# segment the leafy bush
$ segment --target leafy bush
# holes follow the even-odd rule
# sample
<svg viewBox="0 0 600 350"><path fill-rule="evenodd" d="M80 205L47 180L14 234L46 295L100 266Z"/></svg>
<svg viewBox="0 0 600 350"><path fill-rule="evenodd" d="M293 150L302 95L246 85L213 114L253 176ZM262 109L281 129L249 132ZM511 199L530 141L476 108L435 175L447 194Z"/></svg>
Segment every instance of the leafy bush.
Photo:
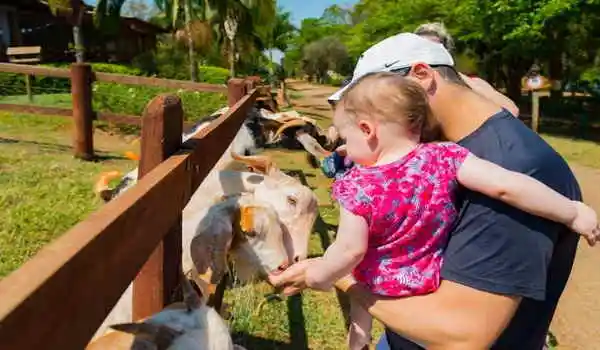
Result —
<svg viewBox="0 0 600 350"><path fill-rule="evenodd" d="M100 111L140 116L148 102L157 95L161 93L176 93L182 100L186 120L194 120L212 113L225 105L227 100L225 95L211 92L192 92L180 90L176 92L172 89L98 82L93 85L93 104L95 110ZM70 92L70 80L66 78L36 77L32 81L32 88L33 94L53 94ZM20 74L0 73L0 95L5 96L23 95L26 93L24 75ZM102 63L91 63L93 71L138 76L145 74L141 69L122 65ZM200 68L199 72L206 82L214 84L225 84L229 77L229 71L223 68L206 66ZM70 64L61 63L47 65L54 67L67 68ZM180 71L186 70L179 67Z"/></svg>
<svg viewBox="0 0 600 350"><path fill-rule="evenodd" d="M70 79L66 78L44 77L38 76L31 79L33 94L60 93L65 93L70 92L71 86ZM25 76L22 74L0 73L0 95L8 96L17 95L21 95L26 93L25 84ZM99 72L139 76L144 74L140 69L117 64L99 63L91 63L92 71ZM62 68L70 68L70 63L51 63L44 66Z"/></svg>
<svg viewBox="0 0 600 350"><path fill-rule="evenodd" d="M199 77L202 82L213 84L226 84L230 77L229 70L224 68L219 67L207 66L199 66Z"/></svg>
<svg viewBox="0 0 600 350"><path fill-rule="evenodd" d="M172 89L140 86L133 86L110 83L95 83L93 89L93 101L94 109L98 111L132 115L141 115L148 102L157 95L161 93L175 93L181 98L184 110L184 115L186 120L196 120L212 113L225 105L227 100L225 95L219 93L207 92L193 92L180 90L175 92Z"/></svg>

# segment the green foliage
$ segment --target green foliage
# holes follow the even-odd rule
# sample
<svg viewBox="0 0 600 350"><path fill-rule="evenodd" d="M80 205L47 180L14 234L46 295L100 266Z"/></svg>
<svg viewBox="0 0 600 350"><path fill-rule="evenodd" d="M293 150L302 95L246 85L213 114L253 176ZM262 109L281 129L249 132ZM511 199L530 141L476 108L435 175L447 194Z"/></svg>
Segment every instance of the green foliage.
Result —
<svg viewBox="0 0 600 350"><path fill-rule="evenodd" d="M346 48L337 37L329 36L313 42L305 46L303 51L302 68L309 76L314 76L322 83L327 83L327 71L339 72L346 75L352 69Z"/></svg>
<svg viewBox="0 0 600 350"><path fill-rule="evenodd" d="M306 64L305 48L326 37L337 37L345 46L351 60L355 62L360 54L369 47L385 38L400 32L411 32L421 24L429 22L442 22L453 37L456 44L454 55L460 70L469 73L477 73L499 87L506 87L513 98L520 94L520 80L533 63L537 63L551 80L578 79L586 70L598 66L600 49L600 0L459 0L452 2L442 2L435 0L417 0L406 2L391 0L360 0L351 8L342 8L335 6L326 9L321 17L304 19L298 32L289 42L289 48L285 58L285 67L287 71L307 73L316 69ZM587 80L591 74L589 70L585 76Z"/></svg>
<svg viewBox="0 0 600 350"><path fill-rule="evenodd" d="M226 96L222 94L209 92L194 92L179 90L174 92L172 89L125 85L109 83L95 83L94 88L93 101L94 109L100 111L132 115L141 115L148 102L157 95L163 93L175 93L181 98L184 109L184 113L186 120L196 120L212 113L222 107L226 104Z"/></svg>

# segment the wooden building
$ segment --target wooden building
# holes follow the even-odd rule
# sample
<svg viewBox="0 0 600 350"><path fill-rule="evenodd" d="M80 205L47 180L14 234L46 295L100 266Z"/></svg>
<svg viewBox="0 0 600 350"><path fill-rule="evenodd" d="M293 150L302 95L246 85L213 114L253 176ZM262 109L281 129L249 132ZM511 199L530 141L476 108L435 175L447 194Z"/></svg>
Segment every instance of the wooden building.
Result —
<svg viewBox="0 0 600 350"><path fill-rule="evenodd" d="M53 15L45 0L0 0L0 60L7 47L20 46L40 46L42 50L42 61L47 62L68 62L74 60L73 34L72 27L65 17ZM155 48L157 35L166 32L161 28L136 18L121 17L118 24L112 27L112 33L96 28L93 23L92 7L87 7L83 18L82 29L86 52L86 60L108 62L130 62L133 58L142 53Z"/></svg>

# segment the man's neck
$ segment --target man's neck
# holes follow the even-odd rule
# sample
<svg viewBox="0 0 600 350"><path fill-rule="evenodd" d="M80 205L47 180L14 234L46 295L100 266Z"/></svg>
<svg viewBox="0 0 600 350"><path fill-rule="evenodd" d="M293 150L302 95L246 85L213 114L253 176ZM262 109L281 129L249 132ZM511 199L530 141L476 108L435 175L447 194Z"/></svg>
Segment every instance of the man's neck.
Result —
<svg viewBox="0 0 600 350"><path fill-rule="evenodd" d="M436 117L440 123L445 136L450 141L457 142L469 135L479 128L485 121L495 114L501 111L501 107L492 102L487 100L468 88L447 83L443 92L438 92L438 95L432 105L433 110Z"/></svg>

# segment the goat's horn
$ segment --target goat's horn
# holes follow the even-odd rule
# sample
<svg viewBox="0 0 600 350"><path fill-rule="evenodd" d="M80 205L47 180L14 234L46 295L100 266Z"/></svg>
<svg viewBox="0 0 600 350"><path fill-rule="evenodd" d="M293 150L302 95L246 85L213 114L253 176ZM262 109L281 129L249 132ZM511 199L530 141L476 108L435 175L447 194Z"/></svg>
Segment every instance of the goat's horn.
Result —
<svg viewBox="0 0 600 350"><path fill-rule="evenodd" d="M319 144L315 138L304 132L298 132L296 135L296 139L301 143L305 150L315 157L319 158L323 158L329 156L332 152L327 151Z"/></svg>
<svg viewBox="0 0 600 350"><path fill-rule="evenodd" d="M113 192L108 185L110 181L121 176L121 173L118 171L109 171L101 175L99 179L96 183L94 187L94 193L105 201L107 201L111 199Z"/></svg>
<svg viewBox="0 0 600 350"><path fill-rule="evenodd" d="M267 174L275 167L271 158L267 156L253 155L255 156L243 156L236 153L232 151L231 155L234 160L241 162L257 170L262 173Z"/></svg>
<svg viewBox="0 0 600 350"><path fill-rule="evenodd" d="M276 132L275 135L275 139L277 139L283 131L291 127L297 126L301 126L306 125L306 122L304 120L300 119L296 119L285 123L281 126L279 128Z"/></svg>

